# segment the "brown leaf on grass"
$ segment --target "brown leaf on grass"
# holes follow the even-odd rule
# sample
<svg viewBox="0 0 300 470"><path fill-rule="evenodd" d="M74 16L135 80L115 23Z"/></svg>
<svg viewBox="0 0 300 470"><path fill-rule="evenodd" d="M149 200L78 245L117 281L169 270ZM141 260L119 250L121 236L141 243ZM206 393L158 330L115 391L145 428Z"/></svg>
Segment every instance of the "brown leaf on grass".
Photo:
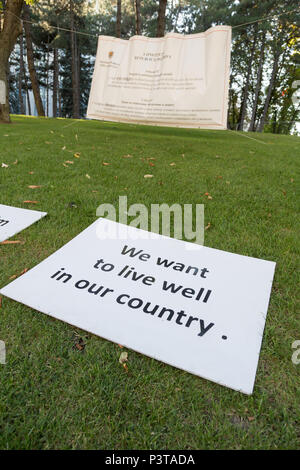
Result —
<svg viewBox="0 0 300 470"><path fill-rule="evenodd" d="M102 162L102 165L107 166L111 164L107 162Z"/></svg>
<svg viewBox="0 0 300 470"><path fill-rule="evenodd" d="M144 174L144 178L151 178L154 176L150 174L146 174L145 176Z"/></svg>
<svg viewBox="0 0 300 470"><path fill-rule="evenodd" d="M84 175L87 177L85 178L91 179L90 175L88 174Z"/></svg>
<svg viewBox="0 0 300 470"><path fill-rule="evenodd" d="M207 199L211 200L212 199L212 195L211 197L210 193L207 192L203 195L207 196Z"/></svg>
<svg viewBox="0 0 300 470"><path fill-rule="evenodd" d="M120 344L117 345L121 348L124 348L124 346Z"/></svg>
<svg viewBox="0 0 300 470"><path fill-rule="evenodd" d="M205 230L207 230L211 227L211 223L209 222L205 228Z"/></svg>
<svg viewBox="0 0 300 470"><path fill-rule="evenodd" d="M13 163L15 166L18 162L18 161L17 158Z"/></svg>
<svg viewBox="0 0 300 470"><path fill-rule="evenodd" d="M80 154L81 153L77 152L75 153L74 154L75 159L76 158L80 158Z"/></svg>
<svg viewBox="0 0 300 470"><path fill-rule="evenodd" d="M68 164L72 164L75 162L68 160L64 162Z"/></svg>
<svg viewBox="0 0 300 470"><path fill-rule="evenodd" d="M29 174L32 175L35 173L32 171L30 171Z"/></svg>
<svg viewBox="0 0 300 470"><path fill-rule="evenodd" d="M4 163L2 163L1 167L3 168L7 168L10 166Z"/></svg>
<svg viewBox="0 0 300 470"><path fill-rule="evenodd" d="M251 416L249 416L248 419L249 422L251 422L255 420L255 417Z"/></svg>
<svg viewBox="0 0 300 470"><path fill-rule="evenodd" d="M294 178L292 178L290 180L292 184L294 182Z"/></svg>
<svg viewBox="0 0 300 470"><path fill-rule="evenodd" d="M28 271L28 268L26 268L19 273L20 274L15 274L10 277L9 280L12 280L18 277L19 277Z"/></svg>
<svg viewBox="0 0 300 470"><path fill-rule="evenodd" d="M26 200L24 201L23 202L23 203L27 204L31 203L29 204L36 204L39 202L37 201Z"/></svg>
<svg viewBox="0 0 300 470"><path fill-rule="evenodd" d="M18 240L13 241L9 240L5 240L5 241L0 242L0 245L18 244L24 244L25 242Z"/></svg>
<svg viewBox="0 0 300 470"><path fill-rule="evenodd" d="M215 178L220 179L224 178L222 177L224 176L219 175Z"/></svg>
<svg viewBox="0 0 300 470"><path fill-rule="evenodd" d="M85 344L83 339L80 337L79 339L78 337L77 343L76 341L73 347L75 349L81 352L84 351L86 344Z"/></svg>
<svg viewBox="0 0 300 470"><path fill-rule="evenodd" d="M132 158L132 155L128 154L129 155L123 155L122 158Z"/></svg>
<svg viewBox="0 0 300 470"><path fill-rule="evenodd" d="M149 161L149 166L154 167L156 165L154 163L150 162Z"/></svg>
<svg viewBox="0 0 300 470"><path fill-rule="evenodd" d="M41 188L43 186L39 185L29 185L28 188L33 189Z"/></svg>
<svg viewBox="0 0 300 470"><path fill-rule="evenodd" d="M287 194L285 190L282 190L282 192L284 196L285 197L286 197L286 193Z"/></svg>
<svg viewBox="0 0 300 470"><path fill-rule="evenodd" d="M176 163L173 162L169 165L172 166L176 166Z"/></svg>

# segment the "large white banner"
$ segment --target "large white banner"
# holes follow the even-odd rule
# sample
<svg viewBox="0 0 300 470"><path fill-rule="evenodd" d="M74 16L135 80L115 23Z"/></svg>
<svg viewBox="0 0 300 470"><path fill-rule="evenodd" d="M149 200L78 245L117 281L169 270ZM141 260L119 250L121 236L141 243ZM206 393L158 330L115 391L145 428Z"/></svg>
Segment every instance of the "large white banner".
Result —
<svg viewBox="0 0 300 470"><path fill-rule="evenodd" d="M20 232L34 223L40 219L47 215L47 213L43 212L10 206L0 204L0 242L4 241Z"/></svg>
<svg viewBox="0 0 300 470"><path fill-rule="evenodd" d="M87 113L88 118L122 122L167 126L223 129L227 128L227 110L230 63L231 26L216 26L203 33L188 35L169 33L163 38L149 38L141 36L134 36L129 41L106 36L99 36L97 53Z"/></svg>
<svg viewBox="0 0 300 470"><path fill-rule="evenodd" d="M250 395L253 389L275 266L276 263L230 253L198 245L198 251L187 250L189 243L159 235L153 236L148 232L105 219L99 219L67 244L37 266L2 289L0 293L47 314L107 339L174 366Z"/></svg>

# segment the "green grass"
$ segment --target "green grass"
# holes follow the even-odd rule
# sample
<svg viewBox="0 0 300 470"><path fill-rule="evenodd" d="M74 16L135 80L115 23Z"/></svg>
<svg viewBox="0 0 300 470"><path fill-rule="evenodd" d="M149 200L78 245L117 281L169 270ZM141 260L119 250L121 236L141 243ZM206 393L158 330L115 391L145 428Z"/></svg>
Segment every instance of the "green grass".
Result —
<svg viewBox="0 0 300 470"><path fill-rule="evenodd" d="M245 255L277 261L277 265L254 392L252 396L244 395L130 351L128 375L118 362L120 347L5 298L0 311L0 337L7 345L7 365L0 365L0 449L13 449L277 449L300 448L299 376L300 366L292 363L292 342L300 339L299 312L296 307L298 281L297 277L299 218L299 173L299 138L288 136L244 134L227 131L189 130L82 121L41 119L14 117L12 125L0 126L0 203L48 211L48 216L15 236L25 244L0 246L0 288L8 283L11 276L34 266L74 237L96 219L95 212L98 205L106 201L117 205L119 195L128 195L128 204L143 203L150 207L150 203L205 203L205 222L212 224L205 234L205 245ZM83 353L73 347L81 337L86 345ZM24 200L38 200L36 205L23 204ZM62 165L67 160L75 161L67 168ZM42 185L40 189L29 189L28 185ZM80 152L80 159L73 158L74 152ZM144 174L154 174L153 178L145 179ZM1 168L1 162L8 164L9 168ZM211 193L211 201L202 195ZM122 158L129 153L133 158Z"/></svg>

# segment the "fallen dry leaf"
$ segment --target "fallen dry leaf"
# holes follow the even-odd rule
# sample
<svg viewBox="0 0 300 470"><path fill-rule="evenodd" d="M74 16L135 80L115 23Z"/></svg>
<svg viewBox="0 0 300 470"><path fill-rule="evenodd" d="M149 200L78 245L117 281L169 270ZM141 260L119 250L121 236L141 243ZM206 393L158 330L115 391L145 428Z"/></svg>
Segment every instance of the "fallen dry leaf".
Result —
<svg viewBox="0 0 300 470"><path fill-rule="evenodd" d="M5 240L5 241L0 242L0 245L16 244L23 244L25 243L19 240L13 241L9 240Z"/></svg>
<svg viewBox="0 0 300 470"><path fill-rule="evenodd" d="M3 168L7 168L10 166L4 163L2 163L1 167Z"/></svg>
<svg viewBox="0 0 300 470"><path fill-rule="evenodd" d="M86 174L86 176L85 174L86 178L91 179L90 175Z"/></svg>
<svg viewBox="0 0 300 470"><path fill-rule="evenodd" d="M255 420L255 417L251 416L249 416L248 419L249 422L251 422Z"/></svg>
<svg viewBox="0 0 300 470"><path fill-rule="evenodd" d="M80 154L81 153L77 152L75 153L74 154L75 159L76 158L80 158Z"/></svg>
<svg viewBox="0 0 300 470"><path fill-rule="evenodd" d="M39 185L29 185L28 188L33 189L41 188L43 186Z"/></svg>
<svg viewBox="0 0 300 470"><path fill-rule="evenodd" d="M209 222L205 228L205 230L207 230L211 227L211 223Z"/></svg>
<svg viewBox="0 0 300 470"><path fill-rule="evenodd" d="M132 158L132 155L128 154L129 155L123 155L123 158Z"/></svg>
<svg viewBox="0 0 300 470"><path fill-rule="evenodd" d="M110 164L106 162L102 162L103 165L106 166L110 165Z"/></svg>
<svg viewBox="0 0 300 470"><path fill-rule="evenodd" d="M31 175L35 173L32 171L29 172L30 176Z"/></svg>
<svg viewBox="0 0 300 470"><path fill-rule="evenodd" d="M172 166L176 166L176 163L173 162L169 165Z"/></svg>
<svg viewBox="0 0 300 470"><path fill-rule="evenodd" d="M128 360L128 353L126 352L122 352L119 358L119 362L124 368L127 373L128 371L128 367L126 363Z"/></svg>
<svg viewBox="0 0 300 470"><path fill-rule="evenodd" d="M154 176L150 174L146 174L145 176L144 174L144 178L151 178Z"/></svg>
<svg viewBox="0 0 300 470"><path fill-rule="evenodd" d="M16 274L10 277L9 280L12 280L22 275L28 271L28 268L26 268L23 270L18 274Z"/></svg>
<svg viewBox="0 0 300 470"><path fill-rule="evenodd" d="M72 164L75 162L68 160L64 162L68 164Z"/></svg>
<svg viewBox="0 0 300 470"><path fill-rule="evenodd" d="M119 358L119 363L122 364L126 363L128 360L128 353L126 352L122 352Z"/></svg>
<svg viewBox="0 0 300 470"><path fill-rule="evenodd" d="M39 202L37 201L26 200L22 202L24 203L28 204L26 203L36 204Z"/></svg>

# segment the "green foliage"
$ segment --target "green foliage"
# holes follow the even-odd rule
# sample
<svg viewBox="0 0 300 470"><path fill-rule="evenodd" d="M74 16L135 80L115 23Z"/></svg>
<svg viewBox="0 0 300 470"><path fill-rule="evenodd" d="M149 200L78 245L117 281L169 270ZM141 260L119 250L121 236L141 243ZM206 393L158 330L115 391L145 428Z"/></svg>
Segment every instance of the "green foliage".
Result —
<svg viewBox="0 0 300 470"><path fill-rule="evenodd" d="M271 86L272 92L266 115L265 131L295 133L295 124L299 116L299 111L295 110L289 91L283 98L282 90L289 89L295 74L294 57L298 46L296 25L300 15L295 12L255 23L251 22L280 13L297 9L298 0L281 1L269 0L260 3L255 0L182 0L168 2L166 21L166 31L174 31L185 34L189 34L201 32L216 24L230 24L233 28L228 123L232 130L241 124L241 111L245 104L245 112L243 128L247 129L252 118L254 119L254 130L258 130L266 102L266 98L276 51L279 51L278 68L274 82ZM70 4L64 0L53 1L44 0L34 1L28 0L31 4L32 28L37 72L42 88L47 88L50 94L54 68L53 57L54 48L59 50L59 69L62 113L69 118L72 114L71 44L69 31L70 27ZM85 116L88 94L96 51L97 41L96 36L100 34L114 36L116 31L116 1L102 0L96 10L96 2L91 0L73 0L74 20L74 30L87 34L77 34L76 39L79 50L81 71L80 76L81 116ZM142 34L151 37L156 36L158 0L142 0L141 5ZM135 19L134 2L130 0L122 0L121 38L128 39L135 34ZM261 83L258 90L257 108L253 108L260 66L260 49L265 39ZM249 72L249 61L254 47L253 59ZM19 50L15 50L15 63ZM250 23L243 26L237 26L244 23ZM12 95L16 93L11 87Z"/></svg>

